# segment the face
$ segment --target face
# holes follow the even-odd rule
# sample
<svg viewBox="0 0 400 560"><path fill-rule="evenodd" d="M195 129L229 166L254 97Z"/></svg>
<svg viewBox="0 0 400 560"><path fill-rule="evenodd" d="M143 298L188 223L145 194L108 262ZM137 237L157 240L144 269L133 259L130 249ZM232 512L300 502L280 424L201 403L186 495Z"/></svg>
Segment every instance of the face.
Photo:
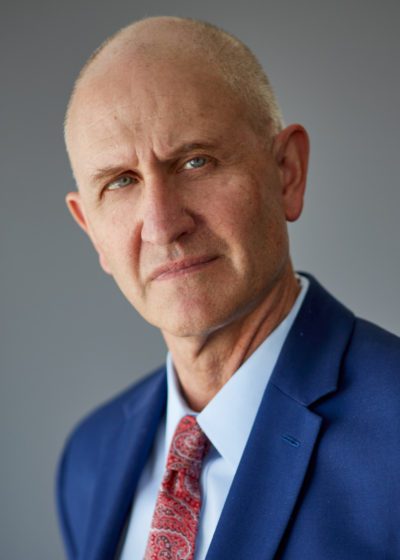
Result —
<svg viewBox="0 0 400 560"><path fill-rule="evenodd" d="M193 65L145 64L127 67L122 62L105 73L99 72L86 80L73 104L67 140L72 164L80 193L69 193L67 200L73 215L89 235L97 250L104 270L112 275L125 296L146 320L173 336L194 336L205 335L234 321L259 305L279 279L288 263L286 220L295 201L287 187L289 171L282 155L270 150L248 124L244 109L218 78Z"/></svg>

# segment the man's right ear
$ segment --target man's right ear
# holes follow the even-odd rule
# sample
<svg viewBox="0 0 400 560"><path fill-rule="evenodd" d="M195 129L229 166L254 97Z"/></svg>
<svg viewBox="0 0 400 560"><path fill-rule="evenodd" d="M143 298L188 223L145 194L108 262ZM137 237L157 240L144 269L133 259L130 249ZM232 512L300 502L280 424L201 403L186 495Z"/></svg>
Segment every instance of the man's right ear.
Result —
<svg viewBox="0 0 400 560"><path fill-rule="evenodd" d="M65 199L68 208L72 216L79 226L83 229L90 239L97 253L98 253L100 265L104 271L108 274L112 274L105 257L100 249L97 244L91 232L87 221L84 212L81 199L79 192L74 191L67 194Z"/></svg>
<svg viewBox="0 0 400 560"><path fill-rule="evenodd" d="M66 195L65 200L68 208L71 214L74 219L83 230L90 236L86 219L83 211L81 199L79 192L71 192Z"/></svg>

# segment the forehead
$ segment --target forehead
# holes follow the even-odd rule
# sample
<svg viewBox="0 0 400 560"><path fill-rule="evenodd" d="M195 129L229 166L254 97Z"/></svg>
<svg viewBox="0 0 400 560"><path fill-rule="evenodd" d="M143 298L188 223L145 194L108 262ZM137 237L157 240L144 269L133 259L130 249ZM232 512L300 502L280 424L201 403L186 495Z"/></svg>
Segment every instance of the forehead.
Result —
<svg viewBox="0 0 400 560"><path fill-rule="evenodd" d="M244 112L239 101L215 69L210 69L204 60L195 58L189 61L143 61L135 62L119 61L107 68L99 69L79 87L71 109L67 138L68 146L73 164L84 159L98 159L104 152L113 153L128 143L150 143L159 150L173 148L177 142L193 142L193 136L201 135L219 137L238 124Z"/></svg>

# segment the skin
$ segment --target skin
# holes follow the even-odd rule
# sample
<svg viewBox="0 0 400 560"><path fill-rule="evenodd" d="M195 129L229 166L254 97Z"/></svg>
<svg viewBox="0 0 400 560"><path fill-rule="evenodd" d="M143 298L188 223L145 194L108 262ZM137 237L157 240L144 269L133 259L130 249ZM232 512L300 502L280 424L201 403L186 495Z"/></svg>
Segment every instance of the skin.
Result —
<svg viewBox="0 0 400 560"><path fill-rule="evenodd" d="M141 51L106 47L79 84L71 106L66 137L68 150L79 190L68 194L66 200L72 215L89 236L98 253L102 268L113 277L128 300L147 321L160 328L171 352L184 397L194 410L201 410L285 316L292 306L299 290L289 255L286 221L297 220L302 210L308 158L308 137L301 125L290 125L269 143L251 128L243 102L232 94L213 68L204 68L180 50L172 61L163 59L167 39L164 34L158 57L149 57ZM154 35L158 22L153 20L149 29L142 31L142 42Z"/></svg>

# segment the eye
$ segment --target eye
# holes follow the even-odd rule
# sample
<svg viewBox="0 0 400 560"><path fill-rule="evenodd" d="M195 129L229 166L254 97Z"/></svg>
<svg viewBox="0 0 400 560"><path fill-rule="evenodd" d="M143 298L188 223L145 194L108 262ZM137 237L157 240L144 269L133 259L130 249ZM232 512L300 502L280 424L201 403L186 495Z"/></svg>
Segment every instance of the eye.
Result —
<svg viewBox="0 0 400 560"><path fill-rule="evenodd" d="M127 175L126 175L119 177L106 185L106 190L110 191L115 190L117 190L128 186L132 184L133 184L134 180L131 176Z"/></svg>
<svg viewBox="0 0 400 560"><path fill-rule="evenodd" d="M204 157L194 157L186 162L183 166L183 169L197 169L202 167L208 163L208 158Z"/></svg>

